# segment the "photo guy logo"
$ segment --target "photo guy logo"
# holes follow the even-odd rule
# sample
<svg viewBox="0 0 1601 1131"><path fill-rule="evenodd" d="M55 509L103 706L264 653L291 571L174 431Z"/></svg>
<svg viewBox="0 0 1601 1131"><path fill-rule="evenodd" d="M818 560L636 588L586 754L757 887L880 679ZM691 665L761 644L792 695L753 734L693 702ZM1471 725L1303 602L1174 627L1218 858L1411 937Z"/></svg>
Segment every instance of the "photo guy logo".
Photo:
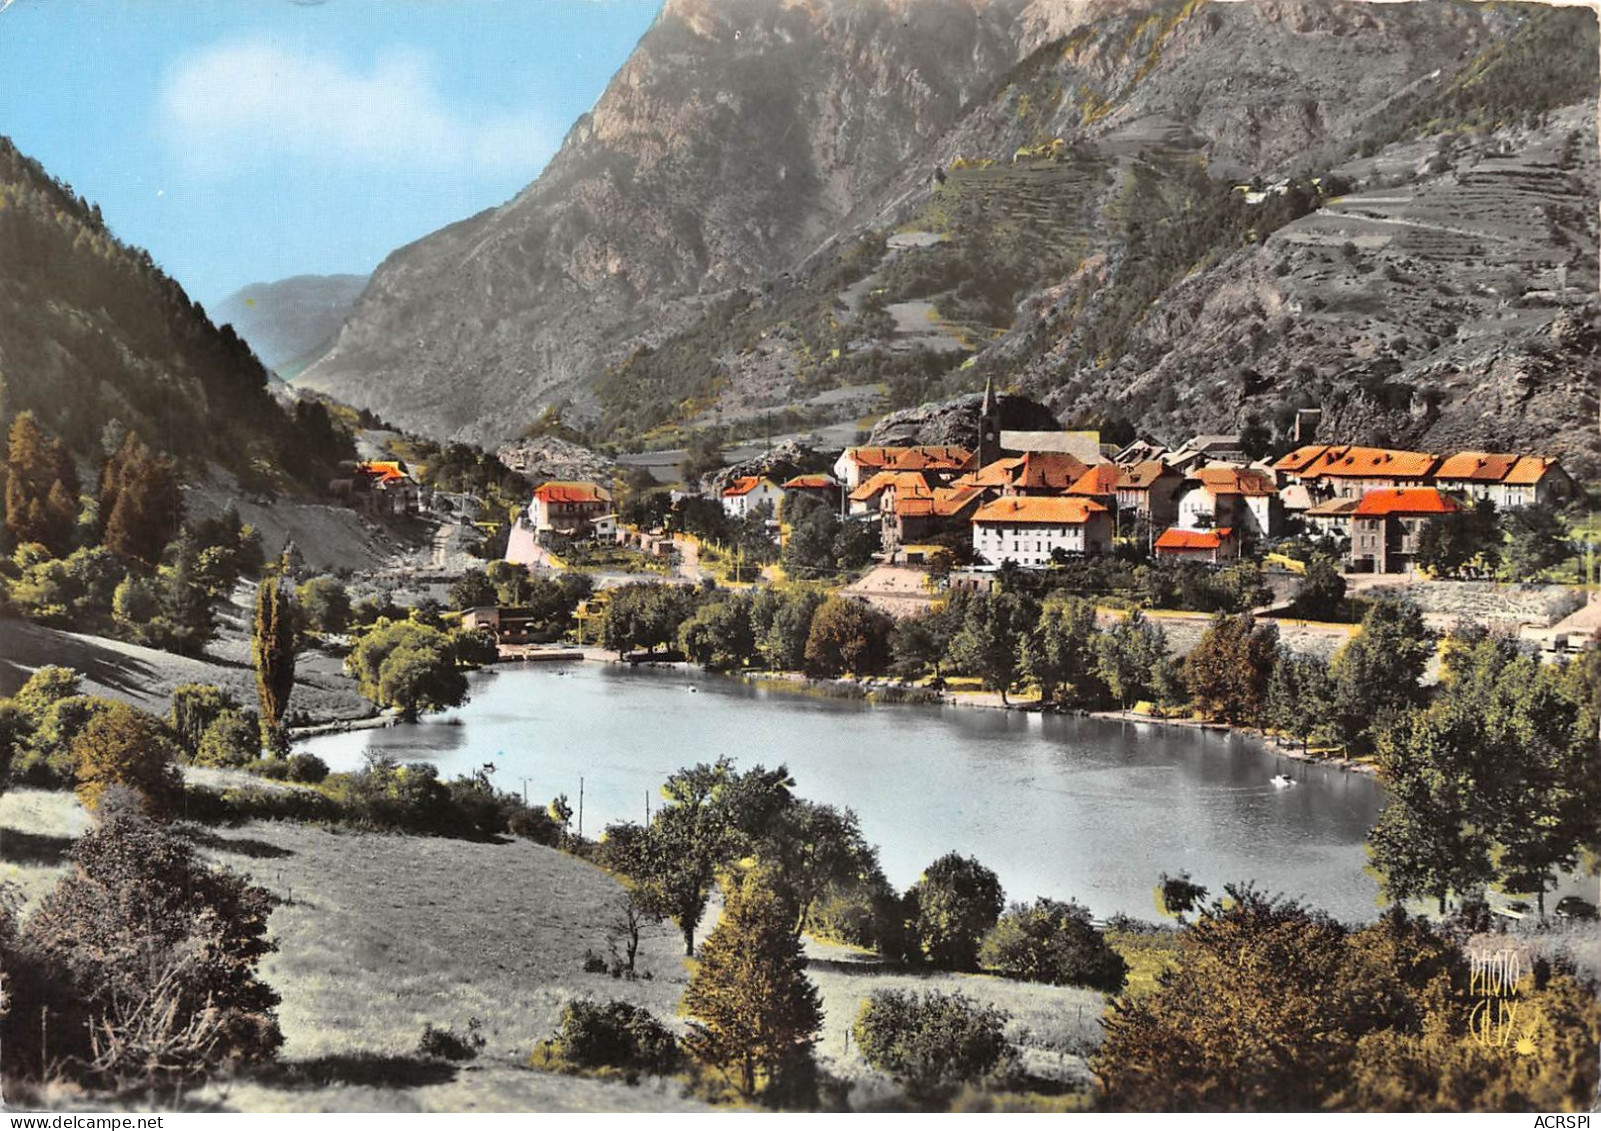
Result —
<svg viewBox="0 0 1601 1131"><path fill-rule="evenodd" d="M1477 998L1470 1015L1469 1027L1474 1039L1487 1048L1509 1049L1520 1055L1532 1055L1535 1051L1533 1018L1519 1013L1522 1005L1518 987L1524 976L1522 952L1514 949L1469 951L1470 975L1469 993Z"/></svg>

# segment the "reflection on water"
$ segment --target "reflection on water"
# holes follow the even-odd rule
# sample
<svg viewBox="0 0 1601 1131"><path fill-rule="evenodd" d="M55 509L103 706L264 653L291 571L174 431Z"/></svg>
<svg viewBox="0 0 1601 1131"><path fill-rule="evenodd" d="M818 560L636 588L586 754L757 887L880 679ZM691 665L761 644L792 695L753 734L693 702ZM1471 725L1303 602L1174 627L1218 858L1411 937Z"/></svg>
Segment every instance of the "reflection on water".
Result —
<svg viewBox="0 0 1601 1131"><path fill-rule="evenodd" d="M1010 898L1076 897L1100 916L1120 911L1151 919L1156 874L1186 869L1215 892L1240 879L1306 900L1345 919L1366 919L1376 913L1377 886L1364 870L1363 839L1382 806L1382 790L1368 777L1284 759L1239 736L1145 724L946 707L874 706L762 688L702 673L593 664L532 664L476 675L467 707L413 725L318 737L303 744L337 770L358 768L369 749L403 760L433 760L447 777L494 762L499 786L543 799L564 791L576 802L583 777L585 833L593 835L612 820L641 820L661 781L678 767L727 755L740 765L787 763L804 797L855 808L893 883L907 885L932 860L950 849L976 856L1000 875ZM1299 785L1280 790L1269 781L1278 772L1295 777Z"/></svg>

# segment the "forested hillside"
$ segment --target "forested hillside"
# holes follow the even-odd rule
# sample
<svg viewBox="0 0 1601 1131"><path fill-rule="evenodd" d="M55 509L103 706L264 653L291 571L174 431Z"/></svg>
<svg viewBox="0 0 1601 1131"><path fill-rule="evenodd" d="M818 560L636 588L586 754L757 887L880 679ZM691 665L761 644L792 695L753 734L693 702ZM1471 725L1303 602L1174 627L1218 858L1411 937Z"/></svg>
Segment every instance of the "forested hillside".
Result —
<svg viewBox="0 0 1601 1131"><path fill-rule="evenodd" d="M217 328L147 253L119 242L101 212L0 137L0 426L28 410L91 477L131 432L152 449L171 456L186 474L214 462L259 488L325 481L332 466L349 453L348 442L335 432L321 406L303 405L288 413L269 395L266 370L230 327Z"/></svg>

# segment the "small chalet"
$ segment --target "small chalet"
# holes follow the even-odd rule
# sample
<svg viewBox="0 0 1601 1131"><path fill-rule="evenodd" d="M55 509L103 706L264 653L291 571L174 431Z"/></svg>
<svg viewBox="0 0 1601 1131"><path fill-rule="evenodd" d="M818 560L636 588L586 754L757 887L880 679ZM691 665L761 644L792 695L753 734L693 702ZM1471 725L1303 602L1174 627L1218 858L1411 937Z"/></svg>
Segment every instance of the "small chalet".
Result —
<svg viewBox="0 0 1601 1131"><path fill-rule="evenodd" d="M1351 514L1350 569L1355 572L1394 573L1408 572L1415 564L1422 532L1429 521L1458 511L1461 507L1451 498L1433 487L1373 490L1364 494Z"/></svg>
<svg viewBox="0 0 1601 1131"><path fill-rule="evenodd" d="M566 537L588 536L605 525L601 520L610 514L611 500L609 492L595 483L576 481L548 481L535 489L528 511L529 520L535 534L554 534Z"/></svg>
<svg viewBox="0 0 1601 1131"><path fill-rule="evenodd" d="M848 448L834 464L834 476L853 492L867 479L880 472L923 472L947 482L964 472L974 469L976 465L973 452L963 447L930 445L902 447L864 447Z"/></svg>
<svg viewBox="0 0 1601 1131"><path fill-rule="evenodd" d="M775 511L783 493L780 487L767 478L754 476L737 477L722 491L721 500L725 513L734 519L743 519L765 504Z"/></svg>
<svg viewBox="0 0 1601 1131"><path fill-rule="evenodd" d="M396 516L415 515L421 510L421 489L402 460L389 461L364 461L354 464L349 481L336 481L332 486L345 496L351 506L368 514Z"/></svg>
<svg viewBox="0 0 1601 1131"><path fill-rule="evenodd" d="M1192 471L1186 479L1177 501L1178 514L1177 526L1190 531L1230 526L1242 540L1252 540L1277 534L1279 523L1278 493L1267 473L1253 468L1214 466Z"/></svg>
<svg viewBox="0 0 1601 1131"><path fill-rule="evenodd" d="M1434 487L1470 501L1489 500L1499 509L1515 509L1526 506L1552 504L1570 496L1574 482L1557 460L1543 457L1477 452L1461 452L1443 459L1434 471L1432 478Z"/></svg>
<svg viewBox="0 0 1601 1131"><path fill-rule="evenodd" d="M1239 544L1231 527L1222 527L1209 530L1189 530L1174 528L1165 529L1154 543L1154 551L1159 559L1171 561L1186 561L1216 564L1239 557Z"/></svg>
<svg viewBox="0 0 1601 1131"><path fill-rule="evenodd" d="M973 552L980 558L997 566L1008 559L1025 568L1043 568L1051 565L1057 552L1073 555L1108 553L1112 543L1112 518L1107 508L1089 498L1067 497L1011 496L985 503L972 517Z"/></svg>

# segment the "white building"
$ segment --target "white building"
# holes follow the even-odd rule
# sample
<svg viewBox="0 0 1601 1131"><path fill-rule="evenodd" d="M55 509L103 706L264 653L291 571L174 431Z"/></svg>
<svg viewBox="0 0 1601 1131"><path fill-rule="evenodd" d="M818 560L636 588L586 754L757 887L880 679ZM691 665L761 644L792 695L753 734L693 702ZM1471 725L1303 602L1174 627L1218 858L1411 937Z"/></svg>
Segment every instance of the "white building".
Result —
<svg viewBox="0 0 1601 1131"><path fill-rule="evenodd" d="M1110 512L1100 504L1084 498L1037 496L1006 496L981 506L972 518L973 551L981 559L997 566L1008 559L1026 568L1042 568L1051 565L1056 550L1075 555L1105 553L1111 549L1113 531Z"/></svg>
<svg viewBox="0 0 1601 1131"><path fill-rule="evenodd" d="M731 518L742 519L767 503L775 513L783 492L779 486L765 477L748 476L736 478L723 492L721 499L724 510Z"/></svg>

